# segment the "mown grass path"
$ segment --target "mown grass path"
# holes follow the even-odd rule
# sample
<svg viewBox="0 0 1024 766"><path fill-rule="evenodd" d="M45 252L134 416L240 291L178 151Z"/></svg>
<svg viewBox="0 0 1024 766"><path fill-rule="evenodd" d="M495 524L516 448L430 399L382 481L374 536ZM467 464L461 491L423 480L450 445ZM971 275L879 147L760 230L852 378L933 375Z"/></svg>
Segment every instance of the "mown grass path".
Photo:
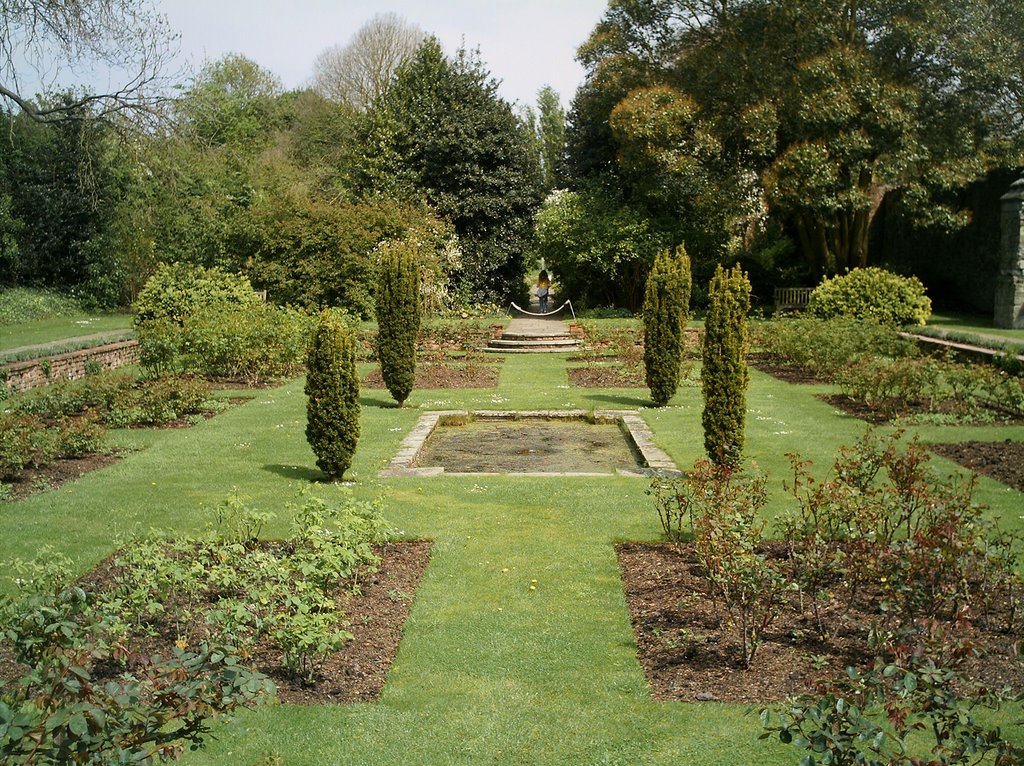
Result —
<svg viewBox="0 0 1024 766"><path fill-rule="evenodd" d="M204 751L186 756L186 764L425 764L788 764L797 762L796 751L756 740L760 730L755 712L738 705L661 703L652 700L637 659L612 544L623 539L657 539L659 530L643 478L494 477L376 478L422 410L461 407L506 409L644 407L647 391L623 389L586 390L568 387L564 355L507 357L497 390L415 391L405 409L391 407L385 391L364 391L362 435L351 477L359 497L386 496L386 516L408 536L434 539L433 554L381 700L375 704L311 707L273 705L242 714ZM118 532L155 526L192 530L212 521L212 507L234 488L253 505L279 514L268 534L282 533L287 523L286 507L316 474L304 436L302 381L258 393L253 401L185 432L121 432L121 442L147 448L68 487L1 508L2 558L27 555L46 542L74 556L85 569L113 550ZM789 386L755 372L749 397L748 454L772 476L771 514L785 508L786 451L800 451L824 470L840 445L852 443L864 426L813 398L814 388ZM681 390L666 409L642 411L660 444L683 467L702 454L699 389L691 385ZM1017 525L1023 496L982 479L981 497ZM313 491L326 497L345 491L338 487L315 485ZM1022 438L1024 428L987 431Z"/></svg>

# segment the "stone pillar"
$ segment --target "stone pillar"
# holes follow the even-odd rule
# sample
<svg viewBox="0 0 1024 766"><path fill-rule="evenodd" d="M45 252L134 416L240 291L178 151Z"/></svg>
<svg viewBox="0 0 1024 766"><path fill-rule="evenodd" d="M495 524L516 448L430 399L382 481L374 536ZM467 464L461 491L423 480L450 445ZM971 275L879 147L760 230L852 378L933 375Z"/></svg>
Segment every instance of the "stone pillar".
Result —
<svg viewBox="0 0 1024 766"><path fill-rule="evenodd" d="M996 328L1024 329L1024 176L1011 185L1009 192L1001 198L1001 233L999 267L996 286L993 324Z"/></svg>

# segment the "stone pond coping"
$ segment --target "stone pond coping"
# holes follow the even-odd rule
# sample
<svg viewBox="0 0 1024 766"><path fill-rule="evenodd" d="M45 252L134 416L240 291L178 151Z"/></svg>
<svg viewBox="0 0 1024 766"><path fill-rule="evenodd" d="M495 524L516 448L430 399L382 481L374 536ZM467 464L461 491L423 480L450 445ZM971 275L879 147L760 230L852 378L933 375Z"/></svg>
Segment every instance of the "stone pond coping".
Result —
<svg viewBox="0 0 1024 766"><path fill-rule="evenodd" d="M446 473L443 467L415 467L413 463L426 441L443 418L470 417L479 420L564 419L592 419L600 423L621 423L647 466L618 471L618 475L647 476L676 476L681 474L671 457L655 444L650 428L636 410L596 410L592 412L580 409L570 410L452 410L424 412L401 444L397 453L387 466L378 473L379 477L430 477ZM470 473L452 473L448 475L508 475L546 477L557 476L608 476L613 474L581 472L535 472L507 473L474 472Z"/></svg>

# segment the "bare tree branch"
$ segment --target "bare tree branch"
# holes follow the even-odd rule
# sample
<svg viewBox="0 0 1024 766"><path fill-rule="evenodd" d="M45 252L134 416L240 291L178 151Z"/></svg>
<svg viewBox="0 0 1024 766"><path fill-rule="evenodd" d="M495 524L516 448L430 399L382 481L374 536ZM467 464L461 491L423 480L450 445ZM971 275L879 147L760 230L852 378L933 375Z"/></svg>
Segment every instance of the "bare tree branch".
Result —
<svg viewBox="0 0 1024 766"><path fill-rule="evenodd" d="M394 73L403 61L414 52L427 35L423 30L392 12L376 16L359 29L345 46L336 45L322 51L314 60L313 87L326 98L349 105L356 109L365 110L386 90Z"/></svg>
<svg viewBox="0 0 1024 766"><path fill-rule="evenodd" d="M156 116L167 82L163 71L177 54L178 36L172 32L165 16L156 12L149 0L0 0L0 101L40 122L73 118L80 119L85 108L93 118L106 119L120 113L145 118ZM102 89L90 87L81 81L90 77L118 84ZM49 99L54 93L69 94L67 98ZM38 95L25 92L28 87L38 91Z"/></svg>

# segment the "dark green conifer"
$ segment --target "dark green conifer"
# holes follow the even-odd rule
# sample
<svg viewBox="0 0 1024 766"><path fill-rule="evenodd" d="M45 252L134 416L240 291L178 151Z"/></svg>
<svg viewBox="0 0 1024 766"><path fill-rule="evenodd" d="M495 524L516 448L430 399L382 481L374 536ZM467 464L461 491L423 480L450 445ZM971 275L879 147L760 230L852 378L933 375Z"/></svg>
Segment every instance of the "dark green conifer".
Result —
<svg viewBox="0 0 1024 766"><path fill-rule="evenodd" d="M684 335L692 283L690 260L681 244L674 252L666 250L658 254L647 280L643 310L644 338L644 360L647 384L655 406L664 406L675 393L679 385L684 347Z"/></svg>
<svg viewBox="0 0 1024 766"><path fill-rule="evenodd" d="M376 312L378 323L377 352L384 384L401 407L413 389L415 382L416 348L421 319L420 278L417 251L411 243L403 241L386 244L381 253L376 300Z"/></svg>
<svg viewBox="0 0 1024 766"><path fill-rule="evenodd" d="M305 391L307 398L307 440L316 456L316 465L331 479L340 479L350 466L360 434L359 380L356 370L355 334L340 317L329 309L321 314L308 351Z"/></svg>
<svg viewBox="0 0 1024 766"><path fill-rule="evenodd" d="M702 348L702 383L704 407L702 420L705 440L705 449L709 459L721 466L735 467L739 464L743 448L746 407L745 394L749 377L746 361L748 346L747 314L749 310L751 285L739 265L727 271L718 266L709 286L709 301Z"/></svg>

